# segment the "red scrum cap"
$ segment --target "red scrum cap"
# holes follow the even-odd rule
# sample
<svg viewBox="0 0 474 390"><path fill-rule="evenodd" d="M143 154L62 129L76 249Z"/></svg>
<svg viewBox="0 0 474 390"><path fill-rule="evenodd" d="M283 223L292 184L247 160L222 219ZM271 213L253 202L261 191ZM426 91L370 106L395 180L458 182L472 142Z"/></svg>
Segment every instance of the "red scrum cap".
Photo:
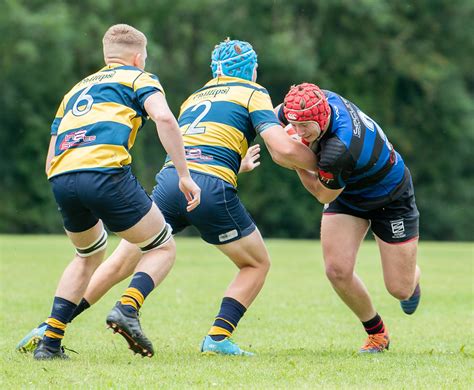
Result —
<svg viewBox="0 0 474 390"><path fill-rule="evenodd" d="M322 132L330 119L330 108L326 97L319 87L314 84L308 83L303 83L292 87L285 97L283 105L283 110L286 118L290 121L300 122L309 121L317 122Z"/></svg>

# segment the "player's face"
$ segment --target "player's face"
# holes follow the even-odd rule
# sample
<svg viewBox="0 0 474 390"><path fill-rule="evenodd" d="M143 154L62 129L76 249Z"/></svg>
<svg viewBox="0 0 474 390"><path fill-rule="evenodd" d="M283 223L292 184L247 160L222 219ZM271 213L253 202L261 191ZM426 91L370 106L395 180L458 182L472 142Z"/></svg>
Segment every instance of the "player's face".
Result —
<svg viewBox="0 0 474 390"><path fill-rule="evenodd" d="M301 138L303 138L310 143L316 141L320 134L321 130L317 122L313 121L301 122L290 121L291 124Z"/></svg>

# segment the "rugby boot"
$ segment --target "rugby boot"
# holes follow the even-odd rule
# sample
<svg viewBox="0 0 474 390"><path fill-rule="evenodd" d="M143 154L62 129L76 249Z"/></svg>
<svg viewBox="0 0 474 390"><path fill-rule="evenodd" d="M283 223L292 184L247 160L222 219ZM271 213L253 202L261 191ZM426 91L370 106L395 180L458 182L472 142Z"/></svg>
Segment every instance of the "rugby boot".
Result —
<svg viewBox="0 0 474 390"><path fill-rule="evenodd" d="M418 283L411 297L406 300L401 300L400 303L403 312L409 315L413 314L416 310L419 304L421 296L421 291L420 286Z"/></svg>
<svg viewBox="0 0 474 390"><path fill-rule="evenodd" d="M379 353L389 349L390 341L388 331L385 330L383 333L372 334L368 335L364 345L359 349L359 353Z"/></svg>
<svg viewBox="0 0 474 390"><path fill-rule="evenodd" d="M107 325L116 333L118 333L123 336L129 345L129 347L134 353L138 353L144 357L153 357L154 351L152 344L142 331L137 311L130 313L123 309L121 303L117 302L116 306L111 310L106 319Z"/></svg>
<svg viewBox="0 0 474 390"><path fill-rule="evenodd" d="M216 354L225 355L253 356L254 356L254 353L245 351L241 349L238 345L229 338L226 338L220 341L216 341L212 339L208 334L204 339L201 346L201 353L204 355L218 355Z"/></svg>
<svg viewBox="0 0 474 390"><path fill-rule="evenodd" d="M16 349L17 351L25 353L32 352L34 351L43 337L47 327L47 324L42 325L44 326L37 327L33 329L17 344Z"/></svg>
<svg viewBox="0 0 474 390"><path fill-rule="evenodd" d="M44 340L40 340L36 349L34 350L33 355L35 360L45 360L62 359L64 360L69 359L69 356L64 353L64 349L62 346L57 349L48 346L42 341Z"/></svg>

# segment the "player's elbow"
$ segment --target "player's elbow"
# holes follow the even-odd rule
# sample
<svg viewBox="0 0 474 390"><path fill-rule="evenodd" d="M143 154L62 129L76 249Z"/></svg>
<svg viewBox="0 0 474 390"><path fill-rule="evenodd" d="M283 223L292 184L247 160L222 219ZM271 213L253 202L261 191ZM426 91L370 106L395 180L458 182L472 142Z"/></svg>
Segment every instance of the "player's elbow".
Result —
<svg viewBox="0 0 474 390"><path fill-rule="evenodd" d="M273 161L279 165L287 167L288 166L293 166L292 162L295 158L293 148L290 147L285 145L281 145L277 148L279 149L273 148L269 148L269 151Z"/></svg>
<svg viewBox="0 0 474 390"><path fill-rule="evenodd" d="M164 127L168 128L173 126L176 124L176 120L174 116L170 111L169 113L165 113L154 115L152 118L156 124L158 128Z"/></svg>

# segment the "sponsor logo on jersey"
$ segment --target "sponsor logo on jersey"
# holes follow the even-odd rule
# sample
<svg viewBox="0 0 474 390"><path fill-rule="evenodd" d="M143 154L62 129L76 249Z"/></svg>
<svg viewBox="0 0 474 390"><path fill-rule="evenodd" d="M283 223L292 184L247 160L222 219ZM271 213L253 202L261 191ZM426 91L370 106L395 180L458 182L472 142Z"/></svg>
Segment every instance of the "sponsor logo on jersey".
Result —
<svg viewBox="0 0 474 390"><path fill-rule="evenodd" d="M203 160L208 161L213 160L213 157L211 156L206 155L202 153L201 149L197 148L192 148L194 149L188 149L185 151L185 155L187 160Z"/></svg>
<svg viewBox="0 0 474 390"><path fill-rule="evenodd" d="M87 136L87 130L81 130L73 132L72 132L66 135L64 139L61 143L60 146L60 150L63 151L68 149L72 147L78 146L80 144L87 144L93 142L96 138L96 136Z"/></svg>
<svg viewBox="0 0 474 390"><path fill-rule="evenodd" d="M390 221L392 232L393 235L392 238L402 238L406 236L405 230L404 223L403 219L399 219L401 220Z"/></svg>
<svg viewBox="0 0 474 390"><path fill-rule="evenodd" d="M229 240L238 236L238 233L236 229L234 229L230 231L219 235L218 237L220 242L224 242Z"/></svg>
<svg viewBox="0 0 474 390"><path fill-rule="evenodd" d="M226 94L230 91L230 87L221 88L215 87L217 88L212 88L208 90L198 93L197 93L192 97L193 101L199 100L205 98L205 99L218 97L216 96L220 95L224 95Z"/></svg>
<svg viewBox="0 0 474 390"><path fill-rule="evenodd" d="M341 97L341 98L343 102L346 107L347 108L352 120L353 129L353 133L356 137L360 138L361 136L361 121L356 111L351 102L350 102L344 98Z"/></svg>
<svg viewBox="0 0 474 390"><path fill-rule="evenodd" d="M319 179L323 182L327 184L334 180L334 176L332 173L328 172L326 172L320 169L319 172Z"/></svg>
<svg viewBox="0 0 474 390"><path fill-rule="evenodd" d="M101 81L105 79L109 79L114 77L116 73L115 69L112 71L102 72L98 74L90 76L82 80L78 85L82 85L90 83L96 83Z"/></svg>

